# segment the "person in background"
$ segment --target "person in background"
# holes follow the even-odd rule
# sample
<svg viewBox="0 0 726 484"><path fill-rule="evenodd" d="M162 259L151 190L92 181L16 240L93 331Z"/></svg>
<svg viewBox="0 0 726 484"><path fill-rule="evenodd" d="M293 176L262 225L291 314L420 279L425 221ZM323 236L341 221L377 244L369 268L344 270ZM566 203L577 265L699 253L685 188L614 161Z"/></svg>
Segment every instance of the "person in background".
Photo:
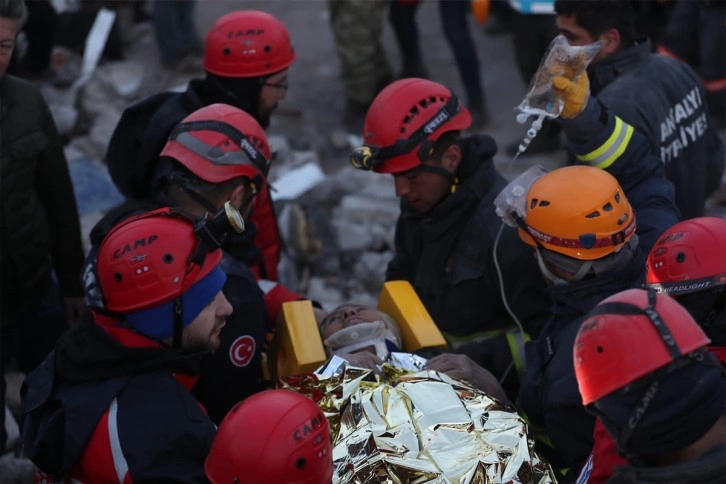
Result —
<svg viewBox="0 0 726 484"><path fill-rule="evenodd" d="M0 360L0 449L5 447L4 405L5 393L4 370L12 358L16 360L20 371L27 373L37 366L51 350L67 325L77 323L85 306L80 276L84 257L77 207L62 143L49 109L39 90L31 84L8 74L6 70L15 49L17 36L26 19L27 11L23 0L0 0L0 160L0 196L2 200L2 214L0 218L0 342L2 349Z"/></svg>
<svg viewBox="0 0 726 484"><path fill-rule="evenodd" d="M196 0L177 0L173 1L163 0L153 0L152 17L155 37L159 52L160 63L166 68L174 68L186 55L201 54L202 49L201 44L196 34L195 20Z"/></svg>
<svg viewBox="0 0 726 484"><path fill-rule="evenodd" d="M368 108L378 92L393 80L390 65L381 41L383 31L385 10L389 0L328 0L328 7L335 49L340 61L340 73L346 97L346 102L343 123L347 129L357 133Z"/></svg>
<svg viewBox="0 0 726 484"><path fill-rule="evenodd" d="M454 56L467 99L466 105L472 117L472 126L481 127L487 123L485 104L485 97L477 51L469 29L470 0L440 0L438 3L443 32ZM394 30L401 53L403 65L399 78L419 77L424 78L428 77L420 47L419 35L415 17L421 0L390 0L389 20Z"/></svg>

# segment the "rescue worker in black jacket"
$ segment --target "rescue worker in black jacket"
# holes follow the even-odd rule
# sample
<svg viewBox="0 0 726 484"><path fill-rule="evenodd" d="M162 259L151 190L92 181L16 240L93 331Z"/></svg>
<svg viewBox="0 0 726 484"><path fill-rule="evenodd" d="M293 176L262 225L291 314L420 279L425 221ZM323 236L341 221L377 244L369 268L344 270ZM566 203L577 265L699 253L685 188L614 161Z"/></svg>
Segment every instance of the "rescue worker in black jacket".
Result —
<svg viewBox="0 0 726 484"><path fill-rule="evenodd" d="M48 483L66 479L76 482L206 482L204 465L216 428L189 390L202 359L219 347L221 331L233 309L221 291L227 277L220 267L222 255L219 244L231 224L226 222L227 211L235 216L233 209L227 207L219 216L196 219L179 209L163 208L123 221L107 235L99 249L97 267L98 281L105 305L64 335L56 349L26 380L23 402L23 452L44 473Z"/></svg>
<svg viewBox="0 0 726 484"><path fill-rule="evenodd" d="M227 201L246 216L254 202L256 194L266 183L265 177L271 157L270 149L263 130L250 115L234 107L222 104L214 104L195 111L176 127L161 154L153 203L130 201L111 212L95 227L91 237L96 241L86 264L85 278L91 307L103 307L104 303L95 283L97 277L93 272L93 261L98 245L110 228L129 216L161 206L176 206L196 215L217 213ZM264 389L261 355L266 335L269 331L262 292L253 274L240 257L239 252L244 252L245 242L240 250L239 238L245 234L231 233L222 244L223 255L220 267L228 277L223 290L235 310L221 334L221 349L205 362L193 392L217 424L235 404L248 396Z"/></svg>
<svg viewBox="0 0 726 484"><path fill-rule="evenodd" d="M534 250L542 275L551 283L552 315L536 340L526 344L526 373L519 398L519 405L533 424L545 430L553 448L546 454L553 465L565 474L564 479L573 479L584 464L593 445L594 417L583 408L574 373L572 349L575 336L584 317L603 298L628 288L640 286L644 282L645 256L661 234L678 221L678 212L673 200L673 186L664 176L662 164L651 154L646 140L630 126L606 110L598 100L589 96L587 75L583 74L576 84L560 76L554 79L553 87L565 97L565 106L561 114L562 124L572 150L583 165L560 168L519 186L516 179L505 191L518 194L522 200L513 199L501 211L512 225L518 226L520 238Z"/></svg>
<svg viewBox="0 0 726 484"><path fill-rule="evenodd" d="M397 196L401 198L401 214L396 227L395 258L389 263L386 280L409 280L453 350L467 355L476 363L491 371L504 385L510 395L515 395L518 387L518 372L522 370L521 349L525 332L534 338L546 320L549 304L544 284L530 251L518 244L516 230L502 225L494 210L494 199L507 182L495 168L492 158L498 148L490 136L461 137L459 132L471 126L471 115L448 88L429 80L410 78L393 82L375 98L366 116L363 137L366 145L354 151L351 160L356 167L394 175Z"/></svg>
<svg viewBox="0 0 726 484"><path fill-rule="evenodd" d="M651 44L647 38L636 38L633 25L634 14L626 0L557 0L554 5L559 29L571 45L584 45L600 40L602 47L588 68L592 92L608 109L642 133L648 141L653 155L661 160L665 167L667 178L674 184L676 203L684 219L703 216L705 200L720 186L725 156L724 144L710 121L706 92L697 73L685 63L665 56L651 53Z"/></svg>

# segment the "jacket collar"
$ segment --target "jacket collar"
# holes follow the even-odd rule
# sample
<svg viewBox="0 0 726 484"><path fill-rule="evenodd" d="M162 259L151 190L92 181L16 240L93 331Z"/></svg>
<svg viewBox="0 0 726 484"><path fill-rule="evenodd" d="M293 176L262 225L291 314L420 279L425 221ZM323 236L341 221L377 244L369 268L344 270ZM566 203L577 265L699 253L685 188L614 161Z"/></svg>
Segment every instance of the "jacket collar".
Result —
<svg viewBox="0 0 726 484"><path fill-rule="evenodd" d="M638 66L651 52L651 41L644 37L636 40L633 46L616 53L588 67L588 74L590 81L590 87L593 95L597 95L600 91L623 73L631 70Z"/></svg>

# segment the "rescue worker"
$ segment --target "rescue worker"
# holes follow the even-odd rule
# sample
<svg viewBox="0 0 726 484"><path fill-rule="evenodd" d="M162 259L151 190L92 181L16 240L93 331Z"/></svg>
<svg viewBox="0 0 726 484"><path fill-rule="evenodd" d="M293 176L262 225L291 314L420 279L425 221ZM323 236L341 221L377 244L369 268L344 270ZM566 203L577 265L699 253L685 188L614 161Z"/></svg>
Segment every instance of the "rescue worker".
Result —
<svg viewBox="0 0 726 484"><path fill-rule="evenodd" d="M94 309L80 324L64 334L55 351L26 379L23 403L23 452L43 473L48 482L69 478L76 482L205 482L204 465L216 428L189 390L187 384L197 372L201 360L219 347L221 331L233 309L222 292L226 277L219 264L223 254L218 245L227 230L219 223L219 217L194 219L179 209L163 208L123 221L106 236L98 252L97 270L99 287L106 304L103 309Z"/></svg>
<svg viewBox="0 0 726 484"><path fill-rule="evenodd" d="M96 248L111 228L129 216L161 206L179 207L198 216L217 213L228 202L245 217L254 203L256 195L266 186L266 175L272 155L263 130L254 118L242 110L223 104L213 104L194 111L174 128L167 143L161 151L153 183L155 196L148 202L129 201L108 213L91 232L92 245ZM275 321L277 314L267 314L263 293L243 258L247 242L243 232L230 234L223 243L221 268L228 278L223 290L235 310L221 336L222 349L205 362L193 392L217 424L238 401L264 389L261 355L267 333L272 329L267 321ZM94 286L93 261L97 249L92 249L85 272L90 303L94 307L104 307L104 302Z"/></svg>
<svg viewBox="0 0 726 484"><path fill-rule="evenodd" d="M574 365L583 404L601 420L630 465L626 467L616 467L609 482L691 482L695 483L722 482L726 471L726 374L720 361L705 348L711 341L686 310L670 297L652 290L630 289L603 300L590 314L581 326L574 344Z"/></svg>
<svg viewBox="0 0 726 484"><path fill-rule="evenodd" d="M703 216L705 199L719 187L724 168L724 144L709 121L706 93L697 74L686 64L665 56L653 54L648 38L637 38L633 29L634 13L626 0L555 0L557 26L571 45L584 45L600 40L603 46L588 67L592 93L616 115L645 135L654 156L660 158L666 169L666 176L675 186L676 203L684 219Z"/></svg>
<svg viewBox="0 0 726 484"><path fill-rule="evenodd" d="M410 282L434 321L454 350L467 355L502 381L508 393L515 396L518 386L518 371L522 366L517 358L524 337L520 331L536 336L544 323L549 305L544 284L530 253L516 241L516 230L503 226L494 211L493 200L507 182L492 163L497 148L493 139L486 135L463 137L459 133L471 125L471 117L468 110L448 88L429 80L410 78L391 83L375 98L366 116L363 137L366 145L354 151L351 160L356 167L381 173L389 173L394 177L396 194L401 200L401 213L396 226L395 255L388 265L385 280L406 280Z"/></svg>
<svg viewBox="0 0 726 484"><path fill-rule="evenodd" d="M648 255L645 278L646 286L673 297L685 308L711 341L712 345L708 349L722 361L726 361L726 296L726 267L724 263L723 251L726 246L726 220L714 217L702 217L680 222L668 229L653 247ZM593 450L579 482L602 482L611 476L615 466L628 464L626 460L617 453L616 445L601 422L597 421L595 425Z"/></svg>
<svg viewBox="0 0 726 484"><path fill-rule="evenodd" d="M235 406L223 420L216 435L205 465L207 477L212 484L224 484L238 482L281 484L330 484L333 475L332 452L332 442L329 426L324 414L312 400L299 393L284 389L277 389L256 394Z"/></svg>
<svg viewBox="0 0 726 484"><path fill-rule="evenodd" d="M671 183L665 179L660 161L651 154L646 140L633 128L611 113L596 99L589 96L587 75L583 74L576 83L562 77L555 77L553 86L565 99L561 122L571 148L584 165L561 168L545 174L527 186L519 186L522 200L511 203L514 209L502 215L519 227L520 238L534 250L542 274L549 282L552 301L551 316L538 338L526 345L526 370L518 404L535 427L543 428L552 446L552 450L541 449L568 480L584 465L592 446L594 418L586 412L579 397L572 362L572 344L583 317L602 299L614 293L643 284L646 253L663 232L678 221Z"/></svg>
<svg viewBox="0 0 726 484"><path fill-rule="evenodd" d="M106 155L106 161L111 177L121 193L128 198L142 200L151 196L151 182L158 157L172 129L184 118L199 108L216 103L225 103L239 108L253 116L264 129L269 125L271 115L285 95L288 87L288 70L296 58L286 26L272 15L261 11L243 10L224 15L213 24L206 37L204 59L205 79L192 79L183 93L167 92L154 95L138 102L125 110L111 138ZM243 258L260 280L277 281L277 269L280 257L280 238L268 187L263 187L257 195L253 213L245 232L247 244Z"/></svg>
<svg viewBox="0 0 726 484"><path fill-rule="evenodd" d="M726 261L723 256L726 245L726 220L715 217L702 217L679 222L665 232L655 245L648 256L646 274L646 286L670 295L686 308L716 347L726 347L726 276Z"/></svg>

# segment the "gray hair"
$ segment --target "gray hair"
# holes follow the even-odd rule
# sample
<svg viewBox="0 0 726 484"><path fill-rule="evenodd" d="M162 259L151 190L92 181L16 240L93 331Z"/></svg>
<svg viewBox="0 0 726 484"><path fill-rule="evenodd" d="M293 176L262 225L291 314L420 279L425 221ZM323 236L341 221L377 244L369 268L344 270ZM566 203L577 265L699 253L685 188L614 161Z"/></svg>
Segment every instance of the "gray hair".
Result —
<svg viewBox="0 0 726 484"><path fill-rule="evenodd" d="M24 0L0 0L0 17L13 20L17 20L19 30L25 24L28 14L27 8Z"/></svg>

